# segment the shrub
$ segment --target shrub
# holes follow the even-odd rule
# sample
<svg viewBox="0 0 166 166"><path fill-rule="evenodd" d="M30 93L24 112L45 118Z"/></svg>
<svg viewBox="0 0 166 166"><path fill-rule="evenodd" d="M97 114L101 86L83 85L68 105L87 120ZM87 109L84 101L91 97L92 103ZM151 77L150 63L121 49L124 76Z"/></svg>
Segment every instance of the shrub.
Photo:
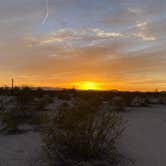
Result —
<svg viewBox="0 0 166 166"><path fill-rule="evenodd" d="M33 103L34 99L34 96L31 89L27 87L25 87L19 92L20 93L16 95L16 100L17 104L21 109L26 110L24 109L29 109L29 106Z"/></svg>
<svg viewBox="0 0 166 166"><path fill-rule="evenodd" d="M39 112L43 111L47 111L47 106L51 103L53 102L53 98L52 98L48 96L45 96L41 98L36 98L34 101L34 105L33 103L34 107L35 112L36 111L41 111Z"/></svg>
<svg viewBox="0 0 166 166"><path fill-rule="evenodd" d="M122 112L126 111L126 106L124 98L119 96L115 96L117 97L112 98L111 104L112 110L118 112Z"/></svg>
<svg viewBox="0 0 166 166"><path fill-rule="evenodd" d="M13 98L12 99L14 100L6 100L9 98L5 98L6 103L5 101L2 106L2 103L1 105L1 109L3 109L3 111L0 115L1 125L2 123L2 128L5 133L17 133L21 131L20 127L25 124L30 124L36 127L37 126L41 125L41 124L43 121L45 115L40 114L35 111L34 108L33 101L34 101L30 91L28 90L30 89L24 89L24 91L18 94Z"/></svg>
<svg viewBox="0 0 166 166"><path fill-rule="evenodd" d="M42 126L43 125L48 122L47 114L44 112L33 111L25 110L20 110L20 108L19 107L15 107L15 108L9 111L4 112L0 113L0 118L2 126L3 131L8 134L13 133L18 133L23 131L23 127L21 130L21 128L24 124L31 125L35 130L39 130Z"/></svg>
<svg viewBox="0 0 166 166"><path fill-rule="evenodd" d="M3 131L5 131L7 133L15 133L19 131L20 131L19 128L20 125L24 123L23 113L22 113L19 111L18 110L16 107L14 110L12 110L1 113L1 122L3 127Z"/></svg>
<svg viewBox="0 0 166 166"><path fill-rule="evenodd" d="M118 139L121 134L122 130L121 125L122 121L120 117L116 114L108 111L104 111L100 110L98 106L92 105L88 102L82 101L78 101L73 108L66 105L61 106L54 117L51 122L47 127L44 132L44 136L43 140L44 144L44 149L46 153L48 161L50 165L65 166L69 166L78 165L85 161L91 163L94 161L98 161L103 165L111 165L116 163L117 159L117 155L116 147Z"/></svg>

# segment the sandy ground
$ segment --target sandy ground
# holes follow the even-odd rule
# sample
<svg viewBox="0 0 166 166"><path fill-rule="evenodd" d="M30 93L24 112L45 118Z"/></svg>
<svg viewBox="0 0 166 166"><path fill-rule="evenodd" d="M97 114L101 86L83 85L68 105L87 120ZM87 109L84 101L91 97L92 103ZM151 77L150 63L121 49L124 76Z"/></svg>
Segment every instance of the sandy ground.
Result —
<svg viewBox="0 0 166 166"><path fill-rule="evenodd" d="M0 135L0 166L39 166L41 161L39 160L39 156L41 149L41 139L38 133L30 132L26 132L28 133L13 135L9 135L3 136L5 135Z"/></svg>
<svg viewBox="0 0 166 166"><path fill-rule="evenodd" d="M165 166L166 164L166 106L154 106L147 108L132 108L131 107L132 111L121 114L127 122L127 126L120 143L120 147L121 153L125 155L126 157L134 161L134 166ZM41 139L39 133L31 132L27 132L27 133L15 135L9 135L7 136L0 134L0 166L41 166L40 160L41 144Z"/></svg>
<svg viewBox="0 0 166 166"><path fill-rule="evenodd" d="M129 112L123 114L128 123L125 133L123 135L121 142L121 149L123 154L128 157L134 161L135 161L134 165L137 166L166 166L166 106L152 106L154 107L146 108L131 108L132 110L133 111Z"/></svg>

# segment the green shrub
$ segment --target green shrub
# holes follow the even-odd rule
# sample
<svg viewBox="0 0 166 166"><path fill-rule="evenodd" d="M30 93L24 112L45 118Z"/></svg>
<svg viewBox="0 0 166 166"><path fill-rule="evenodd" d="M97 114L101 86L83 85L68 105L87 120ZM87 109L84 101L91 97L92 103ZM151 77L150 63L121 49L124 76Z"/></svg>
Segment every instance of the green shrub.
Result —
<svg viewBox="0 0 166 166"><path fill-rule="evenodd" d="M117 143L122 131L121 125L122 121L120 117L116 114L109 111L102 111L97 105L93 105L89 102L81 101L77 101L74 107L62 106L59 109L56 114L47 127L44 132L44 140L43 138L44 146L44 150L46 153L49 164L55 166L55 165L60 166L62 165L71 166L79 164L85 161L89 163L93 161L98 161L103 165L109 165L114 164L117 160L116 156L117 152L116 147Z"/></svg>

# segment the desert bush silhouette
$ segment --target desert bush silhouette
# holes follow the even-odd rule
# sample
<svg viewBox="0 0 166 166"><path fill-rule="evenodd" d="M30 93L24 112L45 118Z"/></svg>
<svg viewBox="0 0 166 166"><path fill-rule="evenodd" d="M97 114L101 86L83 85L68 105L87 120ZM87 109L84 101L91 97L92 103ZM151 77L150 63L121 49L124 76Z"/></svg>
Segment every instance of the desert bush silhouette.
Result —
<svg viewBox="0 0 166 166"><path fill-rule="evenodd" d="M116 163L118 158L116 146L119 138L122 132L122 119L118 115L114 113L109 111L105 111L101 110L98 106L93 105L89 102L81 100L78 100L72 108L66 105L62 105L58 110L48 126L47 127L44 132L43 142L44 144L44 151L46 152L47 160L50 165L55 165L59 166L62 165L71 166L75 165L80 164L85 161L93 165L97 161L104 165L111 165Z"/></svg>
<svg viewBox="0 0 166 166"><path fill-rule="evenodd" d="M1 109L3 108L3 112L1 112L0 117L2 129L2 131L8 134L12 133L16 133L21 132L24 130L19 128L25 124L36 125L34 126L41 124L44 115L38 114L36 110L35 112L34 101L34 96L31 89L26 87L19 91L11 98L13 99L11 103L10 99L9 101L5 103L6 105L3 104L3 106ZM11 105L10 107L7 105Z"/></svg>

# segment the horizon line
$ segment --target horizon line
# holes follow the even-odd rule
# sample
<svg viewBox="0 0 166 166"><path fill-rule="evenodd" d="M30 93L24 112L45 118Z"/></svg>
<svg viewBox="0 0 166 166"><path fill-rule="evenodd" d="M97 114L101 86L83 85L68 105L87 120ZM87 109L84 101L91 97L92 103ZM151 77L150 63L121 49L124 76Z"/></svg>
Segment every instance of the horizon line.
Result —
<svg viewBox="0 0 166 166"><path fill-rule="evenodd" d="M34 86L24 85L20 85L18 86L14 86L13 88L25 88L37 89L39 88L43 90L69 90L84 91L91 91L106 92L110 92L108 91L117 92L142 92L147 93L145 92L158 93L165 92L166 94L166 90L160 90L156 89L152 90L128 90L112 89L79 89L74 87L72 88L59 87L43 86ZM7 88L12 89L12 88L11 86L5 85L4 86L0 86L0 88Z"/></svg>

